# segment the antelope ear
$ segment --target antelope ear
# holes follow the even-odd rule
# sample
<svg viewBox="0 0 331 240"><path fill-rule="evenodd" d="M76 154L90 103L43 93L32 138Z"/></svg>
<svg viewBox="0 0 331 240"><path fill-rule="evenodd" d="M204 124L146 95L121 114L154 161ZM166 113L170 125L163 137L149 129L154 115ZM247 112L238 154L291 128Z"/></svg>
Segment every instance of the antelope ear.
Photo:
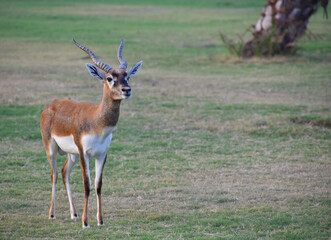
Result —
<svg viewBox="0 0 331 240"><path fill-rule="evenodd" d="M143 63L143 61L138 62L135 66L134 66L127 71L128 78L129 77L136 75L141 67Z"/></svg>
<svg viewBox="0 0 331 240"><path fill-rule="evenodd" d="M104 74L99 71L96 66L92 65L93 64L86 63L86 66L91 76L95 77L101 80L104 80Z"/></svg>

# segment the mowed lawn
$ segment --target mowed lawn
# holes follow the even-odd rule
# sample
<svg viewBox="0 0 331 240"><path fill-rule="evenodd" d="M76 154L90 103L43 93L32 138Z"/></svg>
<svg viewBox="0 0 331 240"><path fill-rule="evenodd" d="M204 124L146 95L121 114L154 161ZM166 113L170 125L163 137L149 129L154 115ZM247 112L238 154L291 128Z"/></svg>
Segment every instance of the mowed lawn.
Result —
<svg viewBox="0 0 331 240"><path fill-rule="evenodd" d="M330 239L331 217L331 29L330 19L325 19L321 10L310 19L309 28L313 34L301 41L298 53L291 57L243 60L229 56L219 37L220 31L234 38L256 22L265 1L186 0L178 1L123 1L101 1L97 4L87 0L83 1L3 0L0 4L0 239ZM100 103L103 85L88 74L84 63L91 63L90 59L72 43L72 37L96 53L103 62L118 68L116 52L121 39L125 39L124 56L130 67L142 59L144 63L138 75L130 80L133 93L132 98L122 102L119 122L115 130L104 171L102 192L105 227L98 227L96 219L96 199L94 185L90 194L89 217L90 230L82 230L81 221L75 222L70 219L69 206L60 173L65 157L58 157L59 174L56 203L56 220L48 220L48 214L51 197L50 167L43 148L39 128L40 113L52 99L61 98ZM74 200L80 218L82 213L84 194L81 172L77 163L70 178ZM93 183L95 162L91 160L90 165Z"/></svg>

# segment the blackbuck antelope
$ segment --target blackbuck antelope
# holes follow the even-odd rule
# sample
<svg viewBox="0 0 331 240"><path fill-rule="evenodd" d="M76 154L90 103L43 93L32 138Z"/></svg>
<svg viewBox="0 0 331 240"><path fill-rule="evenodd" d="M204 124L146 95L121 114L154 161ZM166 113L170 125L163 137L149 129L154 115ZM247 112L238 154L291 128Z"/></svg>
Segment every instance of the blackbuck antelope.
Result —
<svg viewBox="0 0 331 240"><path fill-rule="evenodd" d="M127 63L122 56L124 42L123 39L118 49L117 55L120 65L118 69L114 69L110 66L100 61L94 53L87 48L79 44L73 39L74 44L88 54L91 58L94 64L86 64L89 73L103 82L103 97L100 105L96 105L88 102L79 102L71 100L61 100L57 99L51 102L41 114L40 125L43 142L51 169L52 195L49 216L50 219L55 219L55 208L56 186L58 174L57 171L57 153L62 155L67 154L67 158L62 169L62 178L65 186L70 207L71 219L77 220L78 216L72 198L69 181L70 173L75 163L79 161L83 178L83 182L85 193L84 207L82 217L83 228L89 228L88 219L88 201L90 193L91 181L89 167L89 160L95 157L95 186L97 198L97 219L99 227L104 225L102 214L101 202L102 173L107 157L107 153L112 137L112 132L117 123L119 117L121 100L126 99L131 97L131 89L128 83L129 78L137 74L142 65L142 61L138 62L135 66L126 71ZM95 66L96 66L106 73L100 72Z"/></svg>

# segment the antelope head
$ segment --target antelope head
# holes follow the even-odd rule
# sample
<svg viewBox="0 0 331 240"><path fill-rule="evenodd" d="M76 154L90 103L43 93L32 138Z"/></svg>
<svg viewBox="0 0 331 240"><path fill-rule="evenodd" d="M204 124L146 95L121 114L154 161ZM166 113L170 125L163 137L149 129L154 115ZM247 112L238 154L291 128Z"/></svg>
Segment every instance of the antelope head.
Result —
<svg viewBox="0 0 331 240"><path fill-rule="evenodd" d="M99 79L104 82L105 88L106 86L110 95L113 100L119 100L126 99L131 97L131 88L128 81L133 76L137 74L142 65L142 61L139 62L127 71L127 64L126 60L122 57L122 52L124 44L124 40L122 39L121 43L118 49L117 56L120 65L118 69L113 69L111 66L100 61L96 55L90 50L82 45L78 43L73 39L74 44L87 53L91 58L94 64L94 65L87 63L86 62L86 66L91 76L95 77ZM99 69L103 70L104 72L99 71Z"/></svg>

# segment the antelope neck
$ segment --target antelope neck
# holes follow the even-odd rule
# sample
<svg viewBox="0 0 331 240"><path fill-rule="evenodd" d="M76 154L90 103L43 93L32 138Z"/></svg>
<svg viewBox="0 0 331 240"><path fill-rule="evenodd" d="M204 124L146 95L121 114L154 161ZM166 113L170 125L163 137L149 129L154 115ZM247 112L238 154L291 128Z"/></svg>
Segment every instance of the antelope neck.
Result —
<svg viewBox="0 0 331 240"><path fill-rule="evenodd" d="M114 100L111 95L107 90L107 86L104 86L103 95L103 97L101 103L99 107L101 120L105 127L110 127L108 126L114 127L117 123L119 117L121 100Z"/></svg>

